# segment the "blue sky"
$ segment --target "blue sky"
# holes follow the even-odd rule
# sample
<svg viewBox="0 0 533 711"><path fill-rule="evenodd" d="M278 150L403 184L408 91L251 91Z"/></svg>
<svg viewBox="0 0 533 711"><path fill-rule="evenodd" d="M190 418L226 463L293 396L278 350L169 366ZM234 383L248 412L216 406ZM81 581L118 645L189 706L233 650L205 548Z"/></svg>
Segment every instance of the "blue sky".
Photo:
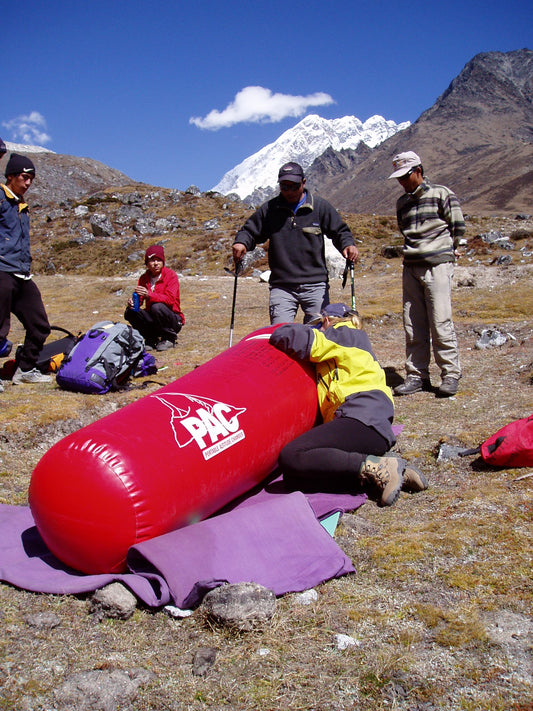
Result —
<svg viewBox="0 0 533 711"><path fill-rule="evenodd" d="M375 113L397 122L413 120L430 107L469 60L479 52L533 48L533 3L529 0L403 3L390 0L328 0L287 1L181 0L32 1L2 3L2 97L0 107L0 136L7 141L42 145L56 152L93 158L126 173L130 178L159 186L183 189L193 183L205 191L217 183L224 173L298 122L305 114L316 113L328 119L352 114L364 121Z"/></svg>

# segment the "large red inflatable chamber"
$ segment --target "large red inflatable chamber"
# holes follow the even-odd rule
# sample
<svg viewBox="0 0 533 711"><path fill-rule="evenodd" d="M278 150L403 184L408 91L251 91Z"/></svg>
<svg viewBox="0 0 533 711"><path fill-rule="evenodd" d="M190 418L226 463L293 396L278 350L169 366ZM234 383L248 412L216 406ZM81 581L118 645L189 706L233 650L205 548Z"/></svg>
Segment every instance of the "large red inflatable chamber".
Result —
<svg viewBox="0 0 533 711"><path fill-rule="evenodd" d="M317 411L316 388L312 372L269 344L268 339L275 326L253 332L238 344L176 381L61 440L46 453L33 472L29 492L30 507L38 530L48 547L62 562L86 574L124 571L127 551L132 545L205 518L259 483L275 468L279 452L284 445L313 426Z"/></svg>

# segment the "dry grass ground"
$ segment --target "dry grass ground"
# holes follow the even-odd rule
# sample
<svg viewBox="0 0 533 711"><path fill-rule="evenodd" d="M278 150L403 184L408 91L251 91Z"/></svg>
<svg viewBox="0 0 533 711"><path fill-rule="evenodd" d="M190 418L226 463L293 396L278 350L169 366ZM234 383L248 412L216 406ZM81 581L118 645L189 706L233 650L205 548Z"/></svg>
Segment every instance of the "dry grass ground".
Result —
<svg viewBox="0 0 533 711"><path fill-rule="evenodd" d="M402 494L396 506L383 510L371 502L342 518L335 538L357 567L357 574L320 585L318 600L308 606L297 605L293 595L280 599L272 625L260 632L238 634L210 626L200 613L178 622L160 612L139 608L129 621L95 621L84 597L37 595L0 584L0 709L54 709L54 690L73 672L95 669L150 669L156 677L129 708L139 710L231 709L406 710L526 711L533 697L532 640L532 478L523 478L532 470L477 467L473 457L444 460L437 457L441 443L473 447L503 424L532 413L533 297L530 266L482 267L477 286L454 289L454 304L464 375L457 397L442 400L427 392L396 400L396 422L404 426L395 449L424 469L431 489L418 495ZM144 395L139 389L100 397L61 392L54 383L43 386L8 386L0 396L0 502L25 506L31 471L43 453L61 436ZM183 307L188 319L176 349L161 354L158 381L168 383L227 348L233 279L223 275L182 278ZM393 383L403 372L404 339L401 322L400 263L365 254L357 274L357 300L377 355ZM120 320L133 279L66 275L37 277L52 322L78 332L101 319ZM239 279L234 341L268 321L268 288L253 278ZM515 336L499 349L475 350L479 330L488 325ZM204 678L192 675L192 656L200 646L218 649L216 663ZM26 624L28 614L52 611L61 623L53 629L37 629ZM351 634L358 644L340 652L333 642L335 633ZM332 299L349 299L335 282ZM15 342L23 333L16 321L11 334Z"/></svg>

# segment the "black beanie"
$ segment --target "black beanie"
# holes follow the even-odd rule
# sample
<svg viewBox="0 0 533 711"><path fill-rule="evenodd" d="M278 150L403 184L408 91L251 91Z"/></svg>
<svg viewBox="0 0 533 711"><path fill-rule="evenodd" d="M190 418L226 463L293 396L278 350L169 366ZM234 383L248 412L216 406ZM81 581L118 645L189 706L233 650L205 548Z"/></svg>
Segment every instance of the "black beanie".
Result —
<svg viewBox="0 0 533 711"><path fill-rule="evenodd" d="M7 177L11 175L18 175L22 173L35 175L35 167L32 161L25 156L14 153L12 153L6 166L5 175Z"/></svg>

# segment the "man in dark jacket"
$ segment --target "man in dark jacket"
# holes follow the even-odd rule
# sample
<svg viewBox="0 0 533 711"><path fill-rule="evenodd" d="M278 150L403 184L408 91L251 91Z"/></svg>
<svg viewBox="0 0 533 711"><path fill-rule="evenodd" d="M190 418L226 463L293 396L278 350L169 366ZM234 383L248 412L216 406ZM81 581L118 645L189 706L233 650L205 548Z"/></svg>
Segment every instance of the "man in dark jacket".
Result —
<svg viewBox="0 0 533 711"><path fill-rule="evenodd" d="M299 305L304 313L304 322L308 322L329 303L329 289L325 253L324 236L329 237L337 249L347 259L355 263L359 255L350 229L337 212L326 200L310 194L305 187L306 182L302 166L290 161L281 167L278 174L280 194L262 205L246 222L236 236L233 246L233 258L237 264L248 251L269 240L268 255L270 271L270 322L274 324L294 321Z"/></svg>
<svg viewBox="0 0 533 711"><path fill-rule="evenodd" d="M0 344L4 341L8 335L11 312L15 315L23 325L26 332L18 367L13 376L13 384L50 382L51 377L43 374L35 367L39 354L46 339L50 332L50 327L39 289L33 281L30 271L32 259L30 253L30 222L28 205L22 199L35 178L35 167L31 160L25 156L12 153L5 169L6 183L0 186Z"/></svg>

